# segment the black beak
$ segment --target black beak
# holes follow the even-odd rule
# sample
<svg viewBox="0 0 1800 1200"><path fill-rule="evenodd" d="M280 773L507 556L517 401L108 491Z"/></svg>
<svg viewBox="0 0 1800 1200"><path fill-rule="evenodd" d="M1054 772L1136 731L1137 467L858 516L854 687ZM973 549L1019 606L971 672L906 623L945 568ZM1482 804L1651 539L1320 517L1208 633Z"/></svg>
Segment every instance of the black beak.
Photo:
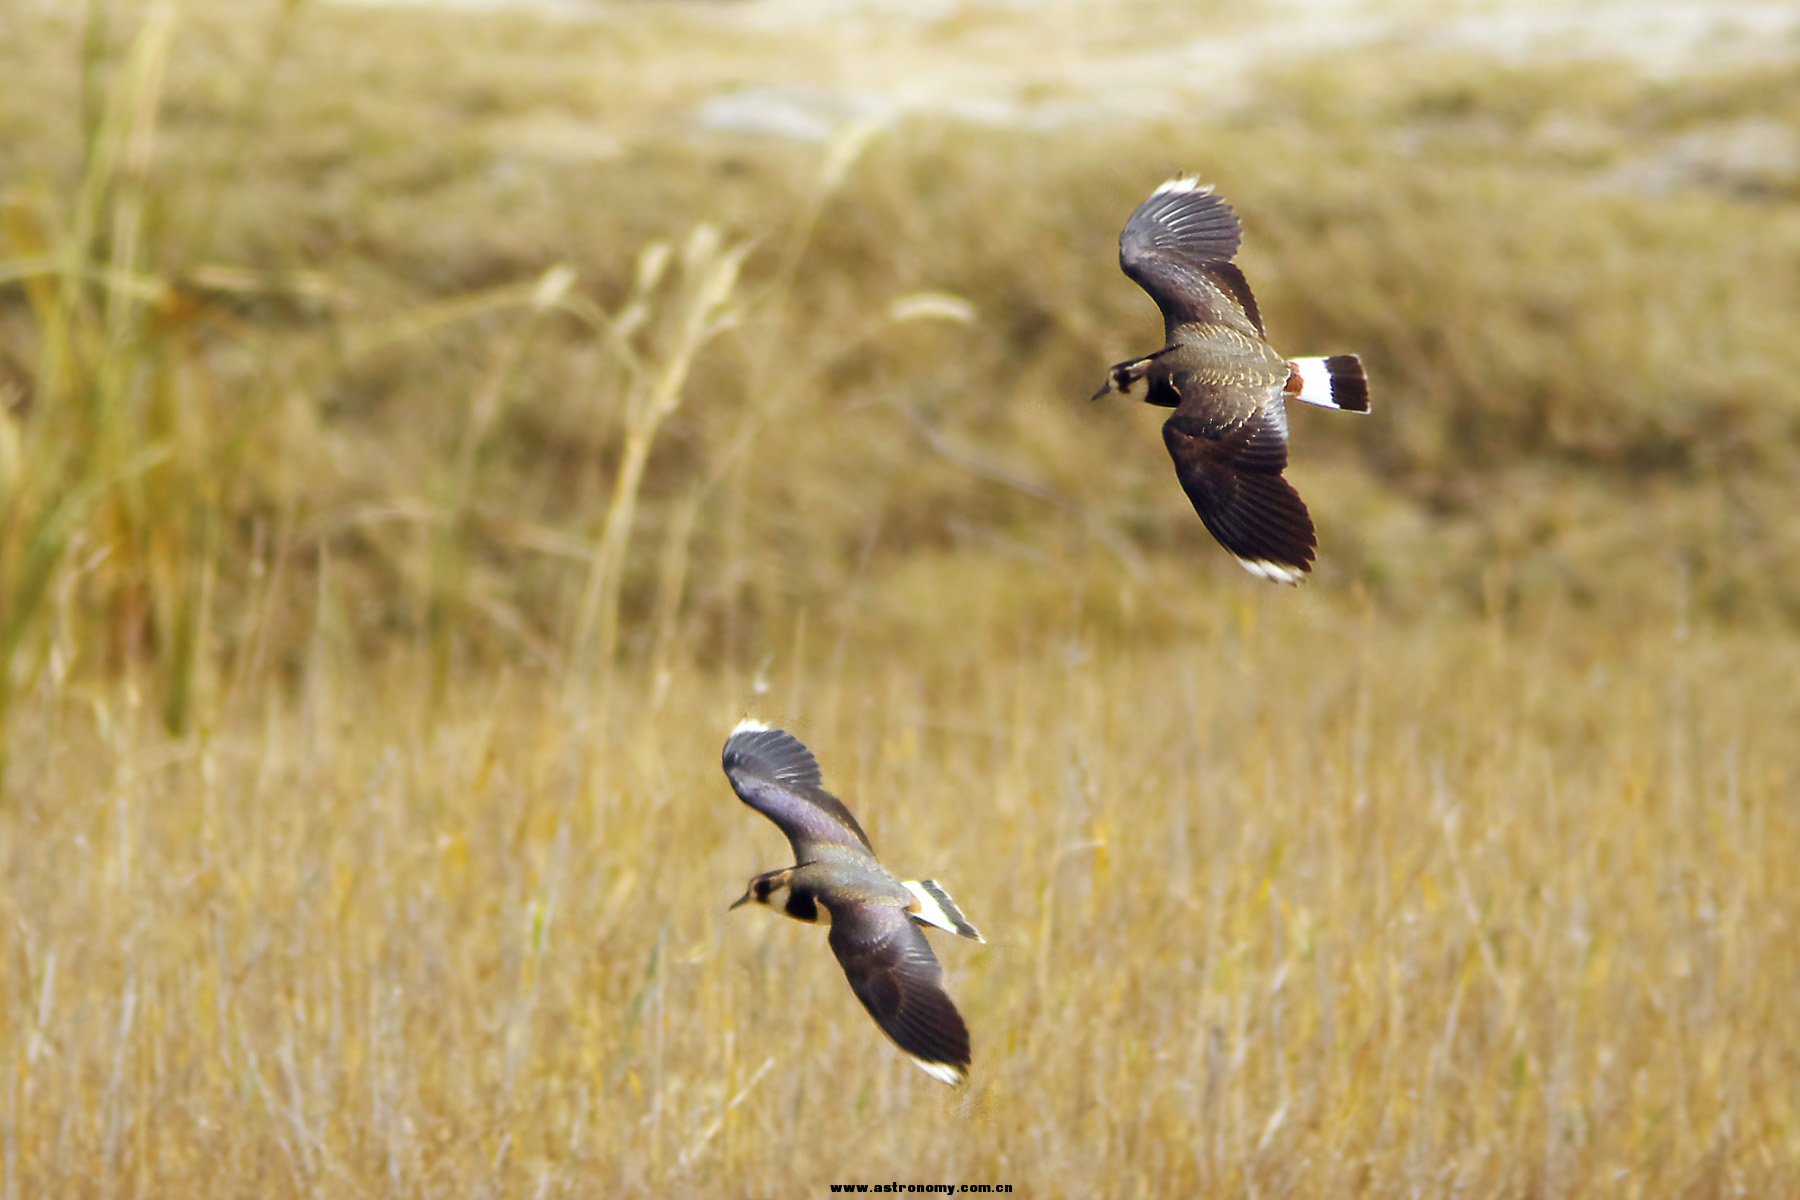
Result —
<svg viewBox="0 0 1800 1200"><path fill-rule="evenodd" d="M746 891L746 893L728 907L728 911L734 910L753 900L751 892Z"/></svg>
<svg viewBox="0 0 1800 1200"><path fill-rule="evenodd" d="M1110 378L1090 399L1090 403L1098 401L1112 393L1114 389Z"/></svg>

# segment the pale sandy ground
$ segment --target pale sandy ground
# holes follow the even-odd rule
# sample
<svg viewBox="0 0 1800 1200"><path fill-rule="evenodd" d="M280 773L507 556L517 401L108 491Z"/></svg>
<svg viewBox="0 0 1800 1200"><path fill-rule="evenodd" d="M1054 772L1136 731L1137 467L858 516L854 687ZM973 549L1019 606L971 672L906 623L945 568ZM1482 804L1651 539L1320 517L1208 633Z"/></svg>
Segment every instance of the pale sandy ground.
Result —
<svg viewBox="0 0 1800 1200"><path fill-rule="evenodd" d="M1161 27L1153 39L1133 37L1129 14L1113 30L1094 30L1112 5L1090 2L1046 5L925 3L920 11L977 7L1003 14L982 36L940 40L942 59L898 80L859 62L852 77L872 82L838 95L836 109L862 116L938 110L967 119L1043 127L1073 122L1175 115L1200 101L1223 107L1252 101L1256 74L1273 65L1359 52L1395 56L1460 52L1509 64L1579 61L1627 61L1654 75L1673 77L1800 55L1800 4L1693 0L1566 4L1448 4L1419 0L1277 0L1191 23L1204 33ZM881 0L845 0L817 7L800 0L758 0L725 7L717 18L764 30L836 27L869 45L890 45L895 38L926 39L934 22L905 6ZM1068 26L1062 61L1005 54L1006 21L1035 24L1034 41L1060 20ZM780 105L781 88L759 91L768 131L807 132L823 137L822 121L806 126ZM702 115L710 124L754 126L757 116L741 94L733 107L724 97Z"/></svg>
<svg viewBox="0 0 1800 1200"><path fill-rule="evenodd" d="M649 19L691 28L694 53L676 65L685 85L675 121L696 133L825 141L858 124L885 125L909 119L951 120L1039 131L1225 112L1254 102L1266 70L1354 53L1405 68L1411 62L1454 55L1494 64L1626 64L1647 75L1671 80L1780 61L1800 61L1800 4L1760 0L1524 0L1440 3L1435 0L1268 0L1253 4L1151 4L1136 0L674 0L652 4L611 0L329 0L337 4L437 10L448 21L494 10L621 29ZM1774 122L1736 121L1718 128L1689 129L1615 167L1603 185L1658 192L1685 179L1783 174L1800 161L1800 132ZM564 127L567 117L548 113L521 123L518 150L605 157L622 151L629 133ZM1560 134L1581 140L1580 114L1571 114Z"/></svg>
<svg viewBox="0 0 1800 1200"><path fill-rule="evenodd" d="M659 14L713 32L721 29L829 40L827 62L796 52L802 83L751 85L721 96L699 114L704 125L802 137L827 137L841 121L938 111L968 120L1037 126L1169 114L1203 99L1214 104L1243 103L1256 73L1273 64L1359 51L1388 55L1465 53L1504 63L1626 61L1653 75L1674 77L1800 57L1800 4L1759 0L1518 0L1460 3L1431 0L1268 0L1254 4L1147 5L1128 0L720 0L688 3L656 4ZM462 10L525 10L552 20L611 22L629 18L633 8L605 0L331 0L341 4Z"/></svg>

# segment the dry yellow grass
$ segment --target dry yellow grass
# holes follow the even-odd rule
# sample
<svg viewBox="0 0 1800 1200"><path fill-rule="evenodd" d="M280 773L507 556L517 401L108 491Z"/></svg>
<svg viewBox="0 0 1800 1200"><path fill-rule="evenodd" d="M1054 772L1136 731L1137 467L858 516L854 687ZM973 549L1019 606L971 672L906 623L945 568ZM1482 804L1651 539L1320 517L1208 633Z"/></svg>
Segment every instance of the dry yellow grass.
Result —
<svg viewBox="0 0 1800 1200"><path fill-rule="evenodd" d="M719 29L708 9L607 5L598 22L201 3L0 11L0 215L0 1196L813 1196L835 1182L1008 1183L1025 1196L1777 1196L1800 1191L1800 688L1800 530L1794 526L1800 170L1682 165L1694 137L1795 111L1778 63L1674 82L1613 63L1505 67L1400 41L1232 80L1260 104L1030 132L923 114L817 145L693 133L696 106L747 81L890 85L1029 60L1020 95L1054 101L1090 63L1133 79L1119 8L1068 5L1039 23L973 7L873 38ZM1284 349L1365 351L1381 386L1370 421L1296 413L1295 479L1321 523L1320 575L1298 592L1240 578L1186 510L1145 412L1084 406L1106 364L1149 345L1155 318L1110 259L1119 219L1165 170L1198 166L1219 179L1250 225L1246 266ZM787 848L724 784L717 748L747 711L800 732L895 868L942 879L990 941L939 945L975 1040L975 1086L957 1096L905 1063L862 1014L816 930L724 906ZM1130 6L1158 37L1179 38L1207 9Z"/></svg>
<svg viewBox="0 0 1800 1200"><path fill-rule="evenodd" d="M686 672L653 704L651 680L630 679L616 704L568 711L519 678L492 679L431 718L419 674L322 669L299 694L173 747L123 695L93 696L28 734L9 802L6 1154L16 1194L813 1195L835 1181L1010 1182L1020 1195L1779 1195L1794 1187L1800 979L1795 648L1653 617L1621 631L1433 618L1396 630L1371 609L1323 618L1305 595L1271 594L1184 604L1190 636L1149 638L1084 616L1078 597L1030 631L1015 631L978 597L949 603L970 642L835 654L826 629L779 647L769 693L755 699L742 673ZM804 731L892 864L945 879L990 940L940 947L976 1041L976 1084L961 1101L905 1062L865 1019L816 931L727 905L753 871L782 863L786 843L730 795L715 765L720 733L747 706ZM1006 592L1000 572L975 569L966 596Z"/></svg>

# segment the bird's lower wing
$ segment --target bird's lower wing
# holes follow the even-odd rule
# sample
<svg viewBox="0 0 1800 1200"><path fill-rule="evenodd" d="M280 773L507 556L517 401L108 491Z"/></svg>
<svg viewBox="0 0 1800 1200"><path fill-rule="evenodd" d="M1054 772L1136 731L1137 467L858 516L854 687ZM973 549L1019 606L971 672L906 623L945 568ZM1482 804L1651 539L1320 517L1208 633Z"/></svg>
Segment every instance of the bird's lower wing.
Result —
<svg viewBox="0 0 1800 1200"><path fill-rule="evenodd" d="M967 1026L942 985L942 970L922 931L896 906L861 903L833 907L829 941L855 994L888 1037L923 1069L940 1080L957 1086L964 1082L972 1058Z"/></svg>
<svg viewBox="0 0 1800 1200"><path fill-rule="evenodd" d="M1285 423L1263 409L1233 428L1216 432L1177 413L1162 428L1179 479L1197 514L1218 542L1249 572L1280 583L1298 583L1311 568L1316 542L1314 527L1304 503L1281 475L1286 463Z"/></svg>

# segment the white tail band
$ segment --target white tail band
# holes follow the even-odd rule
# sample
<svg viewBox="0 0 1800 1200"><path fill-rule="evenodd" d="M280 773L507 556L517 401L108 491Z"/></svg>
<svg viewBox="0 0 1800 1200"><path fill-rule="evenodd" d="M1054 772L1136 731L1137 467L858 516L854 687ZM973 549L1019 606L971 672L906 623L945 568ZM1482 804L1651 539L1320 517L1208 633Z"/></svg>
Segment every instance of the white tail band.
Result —
<svg viewBox="0 0 1800 1200"><path fill-rule="evenodd" d="M1359 358L1348 354L1322 357L1306 357L1289 360L1292 374L1284 391L1289 397L1306 403L1341 411L1365 413L1369 410L1369 386L1366 374Z"/></svg>
<svg viewBox="0 0 1800 1200"><path fill-rule="evenodd" d="M1303 402L1332 409L1339 406L1333 401L1331 376L1324 357L1304 357L1292 360L1292 364L1301 376L1301 388L1295 398Z"/></svg>
<svg viewBox="0 0 1800 1200"><path fill-rule="evenodd" d="M955 903L941 887L931 880L918 881L903 881L903 886L915 897L916 907L908 911L915 921L980 942L986 942L981 934L963 915Z"/></svg>

